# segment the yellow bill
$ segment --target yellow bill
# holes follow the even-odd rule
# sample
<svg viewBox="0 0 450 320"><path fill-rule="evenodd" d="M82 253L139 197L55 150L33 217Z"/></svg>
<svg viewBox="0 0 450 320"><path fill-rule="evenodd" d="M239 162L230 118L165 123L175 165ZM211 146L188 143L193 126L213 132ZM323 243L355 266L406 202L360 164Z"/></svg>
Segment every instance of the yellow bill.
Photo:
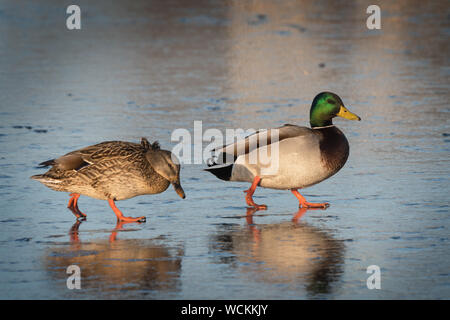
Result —
<svg viewBox="0 0 450 320"><path fill-rule="evenodd" d="M341 106L339 111L337 114L337 116L350 120L356 120L360 121L361 119L360 117L355 114L351 112L346 108L343 106Z"/></svg>

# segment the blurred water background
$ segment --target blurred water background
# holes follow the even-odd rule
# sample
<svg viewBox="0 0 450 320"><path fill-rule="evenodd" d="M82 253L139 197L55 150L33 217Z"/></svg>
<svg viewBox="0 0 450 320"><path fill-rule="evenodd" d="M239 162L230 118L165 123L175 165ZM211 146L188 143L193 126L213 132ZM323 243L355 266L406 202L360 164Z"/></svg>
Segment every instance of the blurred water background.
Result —
<svg viewBox="0 0 450 320"><path fill-rule="evenodd" d="M5 299L363 299L446 299L450 298L449 199L450 148L449 63L450 8L447 1L381 1L381 30L368 30L366 25L368 1L112 1L76 1L81 8L82 30L66 30L67 1L11 1L0 2L0 298ZM290 192L257 189L254 200L270 207L248 219L243 192L249 184L222 182L203 170L205 164L183 164L181 176L187 199L181 200L171 188L159 195L139 197L116 203L127 216L147 216L147 223L118 226L107 202L81 197L79 207L89 218L80 224L67 208L68 194L53 192L28 177L41 172L36 164L76 149L106 140L138 141L142 136L159 141L164 148L172 149L171 132L184 127L193 134L193 121L202 121L203 129L266 128L288 123L308 125L310 104L316 93L327 90L339 94L348 108L363 118L357 123L339 119L334 121L349 138L351 153L346 166L335 176L303 192L309 201L332 203L328 210L310 210L296 221L297 201ZM81 266L82 290L68 290L66 268L73 263ZM366 267L377 264L381 269L381 290L368 290Z"/></svg>

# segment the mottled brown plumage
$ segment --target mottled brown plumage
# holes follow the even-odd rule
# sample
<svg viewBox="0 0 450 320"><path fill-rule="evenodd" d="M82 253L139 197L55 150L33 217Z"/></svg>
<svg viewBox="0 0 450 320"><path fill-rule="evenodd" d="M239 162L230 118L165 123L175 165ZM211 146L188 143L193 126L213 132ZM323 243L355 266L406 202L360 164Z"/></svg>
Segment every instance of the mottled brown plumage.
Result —
<svg viewBox="0 0 450 320"><path fill-rule="evenodd" d="M111 201L128 199L140 195L161 193L167 189L171 183L177 192L183 199L185 196L180 184L180 166L177 159L170 151L162 150L157 142L151 144L143 137L140 144L120 141L110 141L104 142L71 152L56 159L49 160L39 164L43 167L52 166L46 173L30 177L37 180L53 190L78 194L73 205L69 202L69 207L75 207L79 194L98 199Z"/></svg>

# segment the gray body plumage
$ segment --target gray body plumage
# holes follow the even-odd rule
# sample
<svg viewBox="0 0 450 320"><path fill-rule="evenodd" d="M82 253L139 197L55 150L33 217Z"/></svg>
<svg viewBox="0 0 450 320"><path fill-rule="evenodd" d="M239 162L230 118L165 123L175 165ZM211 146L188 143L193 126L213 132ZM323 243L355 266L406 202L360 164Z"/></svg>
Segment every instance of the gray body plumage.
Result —
<svg viewBox="0 0 450 320"><path fill-rule="evenodd" d="M257 176L261 177L260 187L276 189L300 189L314 185L332 176L344 166L349 154L349 144L343 133L333 125L322 128L316 128L312 129L293 125L286 125L279 128L258 132L242 140L215 150L220 155L219 159L234 159L233 163L227 166L232 171L223 180L250 182ZM214 173L219 167L211 166L207 171ZM227 167L225 163L222 168Z"/></svg>

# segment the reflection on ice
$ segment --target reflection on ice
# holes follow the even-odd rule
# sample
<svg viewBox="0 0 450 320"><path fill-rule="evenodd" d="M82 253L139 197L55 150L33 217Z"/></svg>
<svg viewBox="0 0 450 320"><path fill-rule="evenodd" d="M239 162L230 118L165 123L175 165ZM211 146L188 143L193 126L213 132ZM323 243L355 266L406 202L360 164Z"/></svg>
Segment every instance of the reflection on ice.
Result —
<svg viewBox="0 0 450 320"><path fill-rule="evenodd" d="M305 213L306 209L300 209L291 221L274 224L254 225L253 211L247 212L247 224L245 228L238 228L228 225L221 225L221 229L210 241L210 246L218 262L229 264L245 277L255 281L260 281L272 284L284 284L295 288L299 286L304 287L310 296L332 293L333 283L339 280L343 272L342 267L345 248L341 241L335 239L328 233L299 220L301 216Z"/></svg>
<svg viewBox="0 0 450 320"><path fill-rule="evenodd" d="M119 239L118 234L122 229L124 223L119 223L112 232L108 240L96 240L84 243L80 238L78 228L82 222L78 221L70 229L70 246L62 246L56 245L48 249L44 257L46 269L51 278L61 285L61 290L66 290L65 281L69 276L66 272L67 267L71 265L78 265L81 270L81 291L101 289L103 298L110 298L116 293L126 291L135 291L133 296L147 297L153 291L168 292L177 290L180 285L181 262L184 254L183 248L170 248L152 239Z"/></svg>

